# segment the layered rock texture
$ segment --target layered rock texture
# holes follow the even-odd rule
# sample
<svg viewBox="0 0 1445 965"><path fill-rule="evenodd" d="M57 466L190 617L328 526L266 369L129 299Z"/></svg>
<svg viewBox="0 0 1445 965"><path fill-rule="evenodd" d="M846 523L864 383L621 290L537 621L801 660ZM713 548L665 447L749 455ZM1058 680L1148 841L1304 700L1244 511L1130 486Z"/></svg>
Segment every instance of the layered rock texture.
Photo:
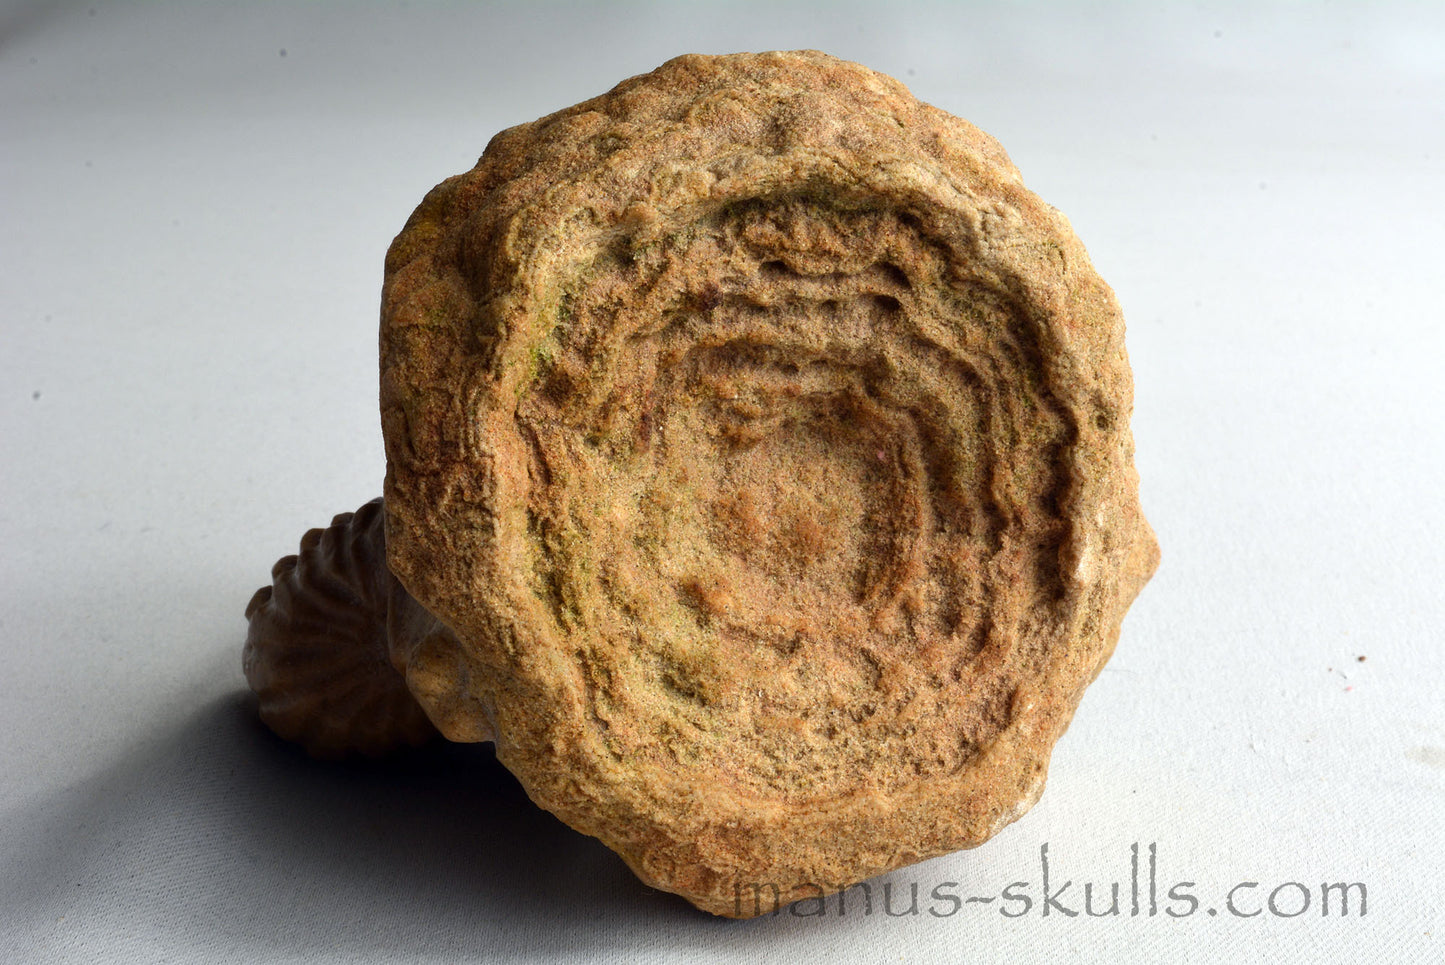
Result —
<svg viewBox="0 0 1445 965"><path fill-rule="evenodd" d="M751 899L761 886L785 901L827 893L906 864L983 842L1038 799L1052 747L1116 643L1125 611L1158 564L1157 544L1140 511L1129 423L1133 395L1120 310L1063 216L1028 191L1000 145L968 123L914 99L896 80L816 52L678 58L597 98L495 136L476 167L435 187L387 254L381 330L381 405L388 464L384 503L339 519L253 600L247 667L268 722L318 752L380 751L424 738L432 726L452 740L495 740L497 755L540 805L616 850L643 880L719 915L745 916L772 909ZM352 594L374 627L337 632L335 646L371 655L337 660L336 680L350 681L346 723L306 723L326 687L303 576L328 600L345 600L341 545L365 547L382 569ZM393 726L369 720L360 681Z"/></svg>

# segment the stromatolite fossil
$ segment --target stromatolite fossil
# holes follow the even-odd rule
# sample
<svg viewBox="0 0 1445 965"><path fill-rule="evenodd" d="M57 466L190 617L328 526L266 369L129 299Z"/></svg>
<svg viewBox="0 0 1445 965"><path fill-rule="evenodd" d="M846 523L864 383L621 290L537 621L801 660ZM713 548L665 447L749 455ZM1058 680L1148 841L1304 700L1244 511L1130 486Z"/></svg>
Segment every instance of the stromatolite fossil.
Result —
<svg viewBox="0 0 1445 965"><path fill-rule="evenodd" d="M319 754L383 751L439 732L456 741L490 740L536 802L617 850L642 879L720 915L755 914L742 889L776 885L784 900L831 891L911 862L981 843L1038 799L1051 749L1116 642L1125 610L1158 563L1157 544L1139 509L1129 422L1133 394L1120 311L1063 217L1025 189L1002 148L972 125L916 100L896 81L854 64L810 52L678 58L595 99L497 135L474 169L433 189L388 251L381 321L381 405L388 464L384 499L307 536L250 606L246 671L270 726Z"/></svg>

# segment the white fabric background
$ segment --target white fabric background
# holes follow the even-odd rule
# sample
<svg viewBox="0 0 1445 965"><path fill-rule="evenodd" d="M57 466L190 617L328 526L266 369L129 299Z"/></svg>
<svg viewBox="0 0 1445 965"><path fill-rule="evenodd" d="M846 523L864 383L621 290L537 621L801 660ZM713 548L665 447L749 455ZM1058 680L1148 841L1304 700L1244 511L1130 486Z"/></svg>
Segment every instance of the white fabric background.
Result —
<svg viewBox="0 0 1445 965"><path fill-rule="evenodd" d="M1445 712L1442 701L1445 268L1445 12L1438 4L1106 6L773 3L232 6L77 3L0 6L0 548L0 765L0 960L29 962L790 961L1430 962L1445 958ZM979 902L950 917L859 915L722 922L642 887L606 849L536 810L482 749L445 747L389 769L311 764L255 725L240 670L244 604L305 530L378 494L384 465L376 411L375 330L383 250L428 187L470 166L495 131L591 96L680 52L815 47L874 66L1000 138L1035 191L1066 212L1124 306L1138 388L1134 422L1145 509L1161 537L1164 565L1130 614L1119 649L1058 748L1042 803L986 846L895 873L897 895L954 880L968 896L1027 881L1036 907L1016 921ZM1187 918L1128 914L1129 847L1156 843L1161 884L1194 881L1202 909ZM1056 885L1124 885L1121 917L1040 915L1040 847L1047 842ZM1240 881L1261 882L1237 901L1253 911L1279 883L1300 882L1315 892L1305 915L1232 917L1223 896ZM1318 888L1328 880L1366 883L1368 914L1320 916Z"/></svg>

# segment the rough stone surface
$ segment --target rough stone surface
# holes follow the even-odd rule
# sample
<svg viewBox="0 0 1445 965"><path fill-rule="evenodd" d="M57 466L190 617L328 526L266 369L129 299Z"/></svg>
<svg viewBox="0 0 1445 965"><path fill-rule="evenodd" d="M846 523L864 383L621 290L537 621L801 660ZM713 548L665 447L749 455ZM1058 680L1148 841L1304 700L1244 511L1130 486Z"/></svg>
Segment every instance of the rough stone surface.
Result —
<svg viewBox="0 0 1445 965"><path fill-rule="evenodd" d="M595 99L496 135L475 168L434 188L388 251L381 324L381 407L387 454L385 549L392 573L425 609L414 633L393 635L390 658L437 729L453 740L489 739L537 803L616 850L643 880L717 914L746 917L785 901L832 892L897 867L983 842L1039 798L1051 749L1115 645L1126 609L1158 564L1157 542L1140 512L1129 425L1133 390L1119 308L1063 216L1027 190L1000 145L966 122L916 100L896 80L816 52L678 58Z"/></svg>

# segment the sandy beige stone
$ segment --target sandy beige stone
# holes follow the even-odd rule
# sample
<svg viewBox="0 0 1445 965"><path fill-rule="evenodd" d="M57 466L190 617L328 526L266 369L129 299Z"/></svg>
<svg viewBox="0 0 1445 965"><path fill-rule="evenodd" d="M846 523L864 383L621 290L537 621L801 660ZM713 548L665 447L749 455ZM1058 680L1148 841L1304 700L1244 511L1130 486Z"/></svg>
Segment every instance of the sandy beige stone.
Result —
<svg viewBox="0 0 1445 965"><path fill-rule="evenodd" d="M304 722L326 688L391 700L401 678L433 726L451 740L489 740L537 803L616 850L643 880L717 914L743 917L772 909L752 895L806 898L987 839L1038 799L1052 748L1115 645L1125 611L1158 564L1157 542L1140 512L1129 422L1133 392L1119 308L1063 216L1028 191L1000 145L968 123L914 99L897 80L816 52L678 58L597 98L495 136L475 168L436 186L388 251L381 324L381 409L386 446L385 533L342 516L324 536L389 561L369 599L384 600L385 643L366 643L367 660L341 661L334 686L292 672L305 592L253 600L246 664L268 722L320 753L379 751L426 736L414 719L375 728L353 706L329 729ZM299 558L318 589L342 584L310 533ZM366 632L337 633L342 649Z"/></svg>

